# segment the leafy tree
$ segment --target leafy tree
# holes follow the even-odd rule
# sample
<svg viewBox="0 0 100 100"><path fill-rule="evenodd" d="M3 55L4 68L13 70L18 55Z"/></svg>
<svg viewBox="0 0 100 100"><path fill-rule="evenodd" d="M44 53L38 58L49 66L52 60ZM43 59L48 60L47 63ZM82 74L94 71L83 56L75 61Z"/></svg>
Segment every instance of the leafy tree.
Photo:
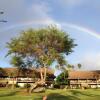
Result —
<svg viewBox="0 0 100 100"><path fill-rule="evenodd" d="M74 45L74 40L70 38L68 34L65 32L56 28L56 27L49 26L49 27L38 29L30 29L26 31L21 32L20 36L12 39L11 40L7 45L8 49L9 49L8 54L9 55L17 56L22 58L24 62L24 67L28 67L27 68L34 66L35 67L40 67L41 71L40 70L41 82L42 84L45 83L46 77L46 71L49 66L54 62L57 61L59 66L61 66L65 65L65 60L64 55L68 55L73 52L73 48L77 45L75 43ZM42 72L42 68L44 68L44 73Z"/></svg>
<svg viewBox="0 0 100 100"><path fill-rule="evenodd" d="M58 75L56 79L56 83L60 85L64 85L69 84L68 77L68 71L65 71L63 72L59 75Z"/></svg>

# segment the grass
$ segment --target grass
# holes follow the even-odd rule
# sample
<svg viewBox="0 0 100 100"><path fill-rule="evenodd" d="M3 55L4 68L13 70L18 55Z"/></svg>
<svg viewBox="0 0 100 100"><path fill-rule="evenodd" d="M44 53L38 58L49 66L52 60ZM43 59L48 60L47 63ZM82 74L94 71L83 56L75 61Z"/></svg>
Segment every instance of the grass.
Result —
<svg viewBox="0 0 100 100"><path fill-rule="evenodd" d="M46 90L46 92L44 93L32 93L30 96L27 92L26 94L26 90L18 89L12 90L8 89L0 88L0 100L42 100L42 98L45 94L46 95L48 96L48 100L100 100L100 89L89 89L83 90L79 89L69 90L57 90L59 89L51 90Z"/></svg>

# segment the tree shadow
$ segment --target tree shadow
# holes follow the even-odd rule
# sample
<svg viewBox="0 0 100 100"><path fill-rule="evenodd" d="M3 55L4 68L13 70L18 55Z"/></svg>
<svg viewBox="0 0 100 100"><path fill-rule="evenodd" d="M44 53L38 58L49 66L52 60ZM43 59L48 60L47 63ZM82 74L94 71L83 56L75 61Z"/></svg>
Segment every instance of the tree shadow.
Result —
<svg viewBox="0 0 100 100"><path fill-rule="evenodd" d="M71 94L75 96L84 95L85 96L94 97L98 97L96 96L100 97L100 95L97 95L92 93L88 93L84 91L85 92L83 92L76 90L70 90Z"/></svg>
<svg viewBox="0 0 100 100"><path fill-rule="evenodd" d="M48 95L48 99L46 100L80 100L78 97L70 95L66 95L65 97L65 95L61 95L57 93L52 93Z"/></svg>
<svg viewBox="0 0 100 100"><path fill-rule="evenodd" d="M94 100L96 99L96 100L99 100L100 98L100 97L100 95L98 94L91 93L87 91L71 90L69 92L72 94L68 94L64 95L61 93L62 94L56 93L52 93L48 95L48 100L80 100L80 97L82 97L86 96L93 99ZM99 98L99 99L98 99L96 98Z"/></svg>
<svg viewBox="0 0 100 100"><path fill-rule="evenodd" d="M17 95L15 94L19 91L10 91L12 92L0 94L0 97L12 96Z"/></svg>

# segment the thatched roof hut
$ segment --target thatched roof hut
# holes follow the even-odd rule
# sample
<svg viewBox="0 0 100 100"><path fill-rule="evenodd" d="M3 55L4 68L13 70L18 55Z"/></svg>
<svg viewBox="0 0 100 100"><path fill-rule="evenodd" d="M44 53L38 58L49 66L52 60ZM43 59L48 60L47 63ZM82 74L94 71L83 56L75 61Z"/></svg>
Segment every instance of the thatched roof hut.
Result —
<svg viewBox="0 0 100 100"><path fill-rule="evenodd" d="M15 67L11 67L9 68L1 68L6 72L6 76L13 77L32 77L36 76L38 79L40 76L40 69L33 68L27 69L24 69L26 68L19 70L19 69ZM47 69L47 76L49 76L49 78L55 78L54 73L54 71L50 69ZM42 73L44 69L42 67Z"/></svg>
<svg viewBox="0 0 100 100"><path fill-rule="evenodd" d="M67 78L72 79L100 79L100 70L96 71L70 71L69 73L69 77Z"/></svg>

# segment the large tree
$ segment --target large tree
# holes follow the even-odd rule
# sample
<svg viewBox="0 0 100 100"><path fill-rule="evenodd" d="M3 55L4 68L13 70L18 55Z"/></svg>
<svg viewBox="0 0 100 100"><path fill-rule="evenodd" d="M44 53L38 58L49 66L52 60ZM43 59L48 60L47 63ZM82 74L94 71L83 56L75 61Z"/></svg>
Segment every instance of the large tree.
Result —
<svg viewBox="0 0 100 100"><path fill-rule="evenodd" d="M65 32L61 30L56 28L56 27L49 26L49 27L38 29L30 29L26 31L21 32L21 33L18 37L11 39L12 40L8 43L7 44L8 50L9 48L8 55L16 56L17 57L21 57L21 58L24 63L24 67L28 67L27 68L34 66L35 68L36 66L40 67L41 71L40 72L41 79L41 83L45 83L46 77L46 71L49 66L54 62L56 61L60 67L60 64L62 67L65 63L64 55L68 55L73 52L73 48L77 45L75 44L73 39L69 37L68 33ZM41 70L44 69L44 71Z"/></svg>

